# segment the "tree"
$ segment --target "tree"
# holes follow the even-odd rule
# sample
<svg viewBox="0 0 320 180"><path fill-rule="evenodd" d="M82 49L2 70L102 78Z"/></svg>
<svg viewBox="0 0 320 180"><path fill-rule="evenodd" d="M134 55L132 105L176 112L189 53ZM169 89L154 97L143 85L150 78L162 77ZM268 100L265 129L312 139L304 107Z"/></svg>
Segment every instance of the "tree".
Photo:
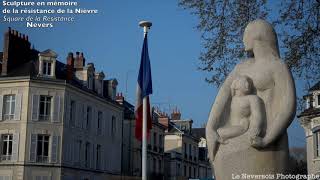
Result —
<svg viewBox="0 0 320 180"><path fill-rule="evenodd" d="M279 44L284 55L283 59L286 61L295 77L303 79L307 88L312 83L320 79L320 57L319 59L320 47L319 25L320 17L320 0L286 0L281 2L279 10L269 9L266 0L245 0L241 1L233 0L180 0L179 5L186 9L190 9L199 19L199 23L196 28L202 33L204 51L200 55L200 63L199 67L202 71L209 72L210 76L206 78L206 81L219 87L223 81L240 59L244 57L243 51L242 36L244 29L249 22L257 18L268 19L272 19L271 16L278 13L280 17L271 21L277 27L283 30L278 33L281 44Z"/></svg>

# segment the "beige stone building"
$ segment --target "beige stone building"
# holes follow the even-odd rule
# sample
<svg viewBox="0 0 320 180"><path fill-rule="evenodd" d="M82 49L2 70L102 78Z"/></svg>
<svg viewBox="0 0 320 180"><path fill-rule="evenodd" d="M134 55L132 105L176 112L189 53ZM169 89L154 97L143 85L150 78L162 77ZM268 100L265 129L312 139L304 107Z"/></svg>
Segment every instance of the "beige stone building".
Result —
<svg viewBox="0 0 320 180"><path fill-rule="evenodd" d="M309 92L308 94L304 96L304 98L306 102L306 106L305 110L297 117L300 119L300 122L305 131L307 151L307 158L308 174L316 174L320 175L320 82L319 82L311 88L310 87Z"/></svg>
<svg viewBox="0 0 320 180"><path fill-rule="evenodd" d="M125 112L123 128L123 175L130 176L141 176L142 172L141 166L142 158L141 160L142 149L141 151L142 143L135 138L135 125L134 106L124 100L123 94L118 94L117 101L125 106ZM158 122L158 116L154 111L153 115L152 128L149 135L147 149L147 156L148 178L153 179L160 180L164 179L164 141L165 127Z"/></svg>
<svg viewBox="0 0 320 180"><path fill-rule="evenodd" d="M85 64L85 59L82 53L76 53L76 57L69 53L66 64L57 60L57 54L51 50L40 52L30 48L30 43L27 36L21 34L16 31L9 29L4 38L4 50L1 54L0 101L0 128L1 140L0 179L9 180L92 180L107 179L114 175L120 175L121 171L122 131L122 125L124 108L115 101L116 88L117 84L116 80L104 80L105 75L101 72L96 72L93 63Z"/></svg>

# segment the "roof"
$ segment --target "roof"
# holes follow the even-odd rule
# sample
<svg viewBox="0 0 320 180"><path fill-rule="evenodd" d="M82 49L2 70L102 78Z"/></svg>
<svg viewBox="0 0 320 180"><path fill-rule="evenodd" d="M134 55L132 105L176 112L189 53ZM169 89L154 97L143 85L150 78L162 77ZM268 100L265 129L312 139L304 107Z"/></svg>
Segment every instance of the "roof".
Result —
<svg viewBox="0 0 320 180"><path fill-rule="evenodd" d="M316 117L320 115L320 108L307 108L309 109L305 109L302 113L297 116L298 118L303 117L309 116L310 117Z"/></svg>
<svg viewBox="0 0 320 180"><path fill-rule="evenodd" d="M192 133L195 137L200 138L205 138L206 137L205 128L193 128L192 131Z"/></svg>
<svg viewBox="0 0 320 180"><path fill-rule="evenodd" d="M313 86L309 89L309 91L313 91L320 90L320 81L318 82Z"/></svg>

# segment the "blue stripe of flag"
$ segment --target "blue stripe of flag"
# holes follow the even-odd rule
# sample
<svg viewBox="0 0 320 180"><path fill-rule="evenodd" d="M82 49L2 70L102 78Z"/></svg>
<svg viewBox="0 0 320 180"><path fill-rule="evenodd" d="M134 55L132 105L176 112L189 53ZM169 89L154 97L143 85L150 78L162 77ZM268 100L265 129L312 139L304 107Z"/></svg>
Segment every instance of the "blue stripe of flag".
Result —
<svg viewBox="0 0 320 180"><path fill-rule="evenodd" d="M152 89L152 83L151 70L150 61L148 53L148 46L147 39L147 35L145 35L144 40L142 52L141 56L141 60L139 73L138 78L138 83L140 87L141 91L141 98L143 98L151 94L152 94L153 90Z"/></svg>

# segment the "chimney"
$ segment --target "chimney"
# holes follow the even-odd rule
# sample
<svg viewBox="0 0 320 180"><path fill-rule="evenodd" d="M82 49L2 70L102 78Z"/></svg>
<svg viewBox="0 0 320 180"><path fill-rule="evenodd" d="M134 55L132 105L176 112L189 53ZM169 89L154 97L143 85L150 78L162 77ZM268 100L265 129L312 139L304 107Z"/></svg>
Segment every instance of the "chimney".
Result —
<svg viewBox="0 0 320 180"><path fill-rule="evenodd" d="M174 110L173 111L171 114L171 119L174 120L180 120L181 119L181 115L180 110L179 112L177 108Z"/></svg>
<svg viewBox="0 0 320 180"><path fill-rule="evenodd" d="M68 81L72 80L73 76L74 66L74 60L73 53L70 52L68 55L67 60L67 79Z"/></svg>
<svg viewBox="0 0 320 180"><path fill-rule="evenodd" d="M76 55L74 63L74 68L77 69L83 69L83 67L85 64L85 59L83 53L77 52L76 51Z"/></svg>
<svg viewBox="0 0 320 180"><path fill-rule="evenodd" d="M169 125L169 117L164 115L165 116L161 116L158 118L158 122L164 126L165 126L166 129L168 129Z"/></svg>
<svg viewBox="0 0 320 180"><path fill-rule="evenodd" d="M119 104L123 105L124 101L124 98L122 93L117 93L116 98L116 100Z"/></svg>
<svg viewBox="0 0 320 180"><path fill-rule="evenodd" d="M1 75L7 75L8 58L9 54L9 44L10 38L9 38L11 35L11 27L9 27L7 32L5 32L4 39L3 56L2 64L1 69Z"/></svg>
<svg viewBox="0 0 320 180"><path fill-rule="evenodd" d="M8 72L21 64L33 59L35 52L32 52L30 48L30 42L26 39L24 34L19 33L18 31L14 30L9 27L7 31L5 32L4 37L3 55L3 59L1 67L1 75L7 75Z"/></svg>

